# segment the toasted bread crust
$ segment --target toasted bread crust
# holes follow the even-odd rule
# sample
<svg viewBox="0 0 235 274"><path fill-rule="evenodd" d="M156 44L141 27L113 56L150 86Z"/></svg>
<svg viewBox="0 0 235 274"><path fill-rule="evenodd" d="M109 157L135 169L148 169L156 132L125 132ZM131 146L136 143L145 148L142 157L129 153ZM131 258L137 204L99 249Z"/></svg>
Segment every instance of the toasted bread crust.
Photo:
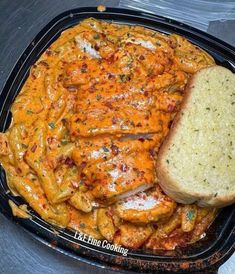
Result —
<svg viewBox="0 0 235 274"><path fill-rule="evenodd" d="M178 131L182 120L182 116L184 115L184 111L189 107L189 103L191 98L193 89L196 84L199 73L203 73L203 71L209 69L218 67L221 69L222 67L217 66L213 66L208 68L203 69L198 72L192 77L187 86L185 92L185 97L182 103L179 111L176 115L173 122L169 133L163 143L160 149L156 165L158 179L160 185L166 194L176 201L180 203L187 204L196 203L200 206L211 207L223 207L227 205L231 204L235 202L235 193L228 193L227 195L219 196L215 196L213 192L207 195L204 193L198 192L191 189L186 189L183 185L170 175L168 168L166 164L166 158L168 151L170 147L174 142L174 138ZM227 71L224 67L223 69Z"/></svg>

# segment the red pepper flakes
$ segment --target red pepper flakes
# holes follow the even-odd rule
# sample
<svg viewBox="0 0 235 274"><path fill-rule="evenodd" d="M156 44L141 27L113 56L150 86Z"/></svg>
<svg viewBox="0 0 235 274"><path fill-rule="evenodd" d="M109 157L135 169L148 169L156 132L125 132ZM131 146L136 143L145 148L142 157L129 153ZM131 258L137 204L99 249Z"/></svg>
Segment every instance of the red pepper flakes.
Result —
<svg viewBox="0 0 235 274"><path fill-rule="evenodd" d="M121 164L120 166L120 170L123 172L127 172L129 168L126 164Z"/></svg>
<svg viewBox="0 0 235 274"><path fill-rule="evenodd" d="M116 156L116 154L117 156L119 152L119 148L115 145L112 144L111 149L112 150L112 154Z"/></svg>
<svg viewBox="0 0 235 274"><path fill-rule="evenodd" d="M37 147L37 145L35 143L31 148L31 152L35 153L34 152L36 151Z"/></svg>

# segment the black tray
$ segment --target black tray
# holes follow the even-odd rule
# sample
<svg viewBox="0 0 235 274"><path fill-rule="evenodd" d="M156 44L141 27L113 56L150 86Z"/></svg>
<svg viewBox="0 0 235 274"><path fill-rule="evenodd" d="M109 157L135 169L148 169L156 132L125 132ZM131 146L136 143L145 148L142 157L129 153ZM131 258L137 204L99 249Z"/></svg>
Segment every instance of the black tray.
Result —
<svg viewBox="0 0 235 274"><path fill-rule="evenodd" d="M88 244L74 238L74 232L64 229L59 229L49 224L43 220L31 209L32 220L13 217L11 210L8 204L9 199L13 200L17 205L24 203L21 198L12 196L6 183L4 170L1 167L0 174L0 210L4 215L20 225L37 239L57 250L82 261L95 265L113 269L126 270L132 270L146 273L167 270L171 272L186 273L193 271L205 273L205 269L211 268L215 269L231 256L235 249L235 206L231 206L223 209L207 232L207 236L203 239L196 243L183 248L178 248L173 251L163 252L157 251L153 253L149 252L129 250L128 256L124 257L118 253L114 252ZM113 8L109 8L104 12L98 12L96 8L81 8L68 11L61 14L53 20L38 34L19 59L11 73L0 95L0 131L5 131L9 126L11 119L10 107L16 95L18 94L28 75L30 67L39 57L42 53L53 41L57 39L62 31L76 24L83 19L90 17L121 23L139 25L165 33L177 33L184 36L191 41L211 54L215 59L217 63L228 68L235 73L235 49L231 46L221 41L216 38L194 28L178 22L162 17L141 12Z"/></svg>

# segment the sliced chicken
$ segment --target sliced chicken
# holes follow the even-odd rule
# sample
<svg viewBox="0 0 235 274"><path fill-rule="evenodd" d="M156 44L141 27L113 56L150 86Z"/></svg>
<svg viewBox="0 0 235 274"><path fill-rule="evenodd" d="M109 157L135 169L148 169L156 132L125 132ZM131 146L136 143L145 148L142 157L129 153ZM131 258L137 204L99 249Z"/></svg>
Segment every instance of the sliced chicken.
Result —
<svg viewBox="0 0 235 274"><path fill-rule="evenodd" d="M125 194L131 190L131 194L133 194L145 190L149 188L154 185L155 180L155 176L154 161L147 151L136 151L128 155L124 155L120 154L110 160L89 166L86 166L83 170L81 174L85 180L86 184L90 186L92 195L96 198L103 200L112 199L116 200L121 195Z"/></svg>
<svg viewBox="0 0 235 274"><path fill-rule="evenodd" d="M159 100L160 96L157 91L168 90L171 92L177 92L182 91L186 83L187 77L183 72L172 72L171 68L177 66L172 60L171 55L167 55L164 51L158 50L154 51L142 46L141 44L126 43L120 48L108 59L88 58L82 58L66 65L65 72L62 76L64 86L69 90L76 92L77 100L75 105L68 125L71 135L75 137L89 137L104 134L129 134L156 133L164 131L164 126L168 126L170 119L162 111L172 112L173 107L178 104L181 98L171 102L165 108ZM174 82L174 90L172 87L172 82ZM168 68L165 74L165 68Z"/></svg>
<svg viewBox="0 0 235 274"><path fill-rule="evenodd" d="M162 123L157 123L159 120L168 122L163 114L159 111L151 112L153 111L140 111L136 109L128 107L128 106L120 108L116 111L114 110L110 110L109 106L103 106L94 110L92 106L86 113L78 113L72 116L70 123L70 131L72 136L79 137L77 136L87 137L105 134L135 134L154 133L158 133L162 131L163 127Z"/></svg>
<svg viewBox="0 0 235 274"><path fill-rule="evenodd" d="M134 151L140 151L144 150L148 151L159 146L161 142L162 138L161 134L155 134L153 135L150 134L146 135L135 136L137 135L128 136L124 139L119 139L107 136L108 137L99 137L87 139L77 139L75 148L72 153L72 158L76 164L78 168L80 168L85 165L90 165L106 161L120 154L124 155L128 155Z"/></svg>
<svg viewBox="0 0 235 274"><path fill-rule="evenodd" d="M127 198L127 199L118 203L116 207L116 211L119 217L124 220L134 223L143 223L156 222L161 219L168 218L172 215L176 207L176 203L171 199L160 191L160 187L149 192L143 192Z"/></svg>

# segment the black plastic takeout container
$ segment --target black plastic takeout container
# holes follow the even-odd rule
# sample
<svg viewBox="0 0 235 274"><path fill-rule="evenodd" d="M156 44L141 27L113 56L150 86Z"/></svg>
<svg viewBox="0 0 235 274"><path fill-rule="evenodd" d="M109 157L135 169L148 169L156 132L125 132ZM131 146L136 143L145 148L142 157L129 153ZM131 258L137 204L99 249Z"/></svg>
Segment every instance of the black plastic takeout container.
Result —
<svg viewBox="0 0 235 274"><path fill-rule="evenodd" d="M223 208L207 232L206 237L196 243L183 248L178 248L173 251L157 251L153 252L140 250L129 250L128 255L124 257L122 254L103 248L92 245L74 238L74 232L66 229L62 229L54 227L43 220L30 208L30 213L33 219L22 219L14 217L8 204L9 199L13 201L18 205L25 203L20 197L14 197L9 191L6 181L4 170L1 167L0 174L0 209L3 214L17 223L39 240L47 245L76 259L85 262L98 266L125 271L131 270L144 273L153 272L160 272L167 271L181 273L186 273L193 271L205 273L205 269L211 268L216 269L235 251L235 205ZM99 19L125 24L138 25L165 33L177 33L184 36L192 42L210 53L215 58L216 63L226 67L235 73L235 49L231 46L221 41L216 38L194 28L178 22L155 15L134 11L121 9L109 8L104 12L98 12L96 8L81 8L68 11L61 14L54 19L38 34L19 59L11 73L0 95L0 131L5 131L9 126L11 119L10 107L15 97L19 92L28 75L30 67L53 41L57 39L62 31L78 23L85 18L93 17Z"/></svg>

